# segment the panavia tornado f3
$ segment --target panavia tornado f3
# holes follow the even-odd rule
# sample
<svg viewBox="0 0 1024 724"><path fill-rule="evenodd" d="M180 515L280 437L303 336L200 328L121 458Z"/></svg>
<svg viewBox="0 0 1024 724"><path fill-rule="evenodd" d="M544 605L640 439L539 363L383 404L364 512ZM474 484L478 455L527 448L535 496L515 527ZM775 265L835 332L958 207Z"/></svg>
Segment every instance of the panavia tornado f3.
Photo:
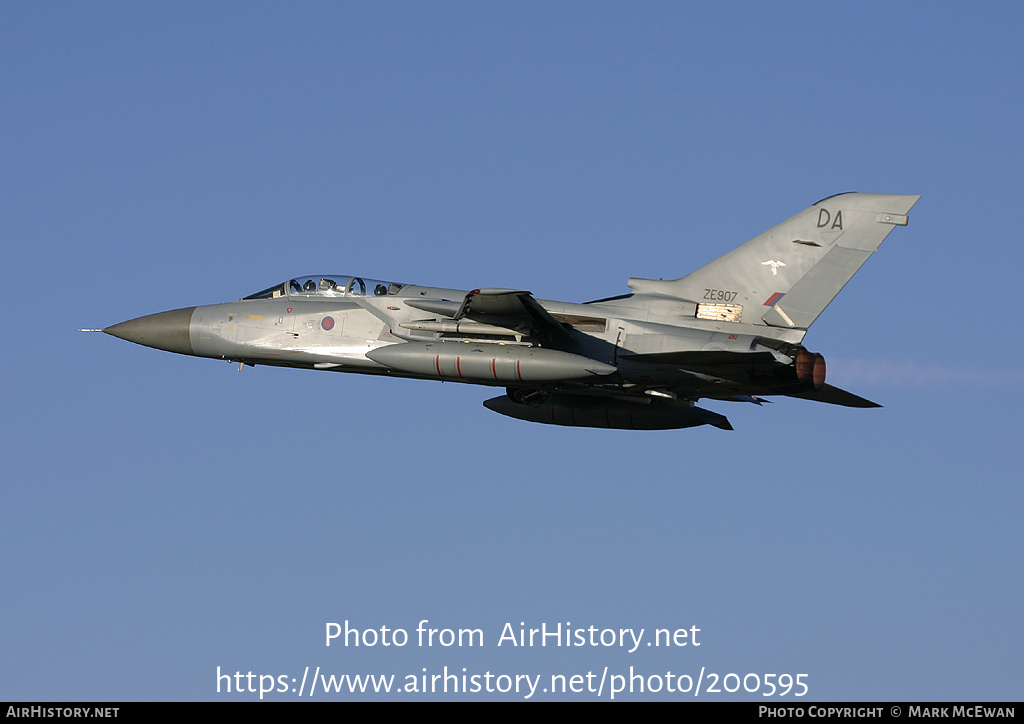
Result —
<svg viewBox="0 0 1024 724"><path fill-rule="evenodd" d="M732 430L727 417L695 405L699 399L764 403L763 396L780 395L852 407L878 407L875 403L827 384L825 359L802 345L807 329L894 228L908 223L907 214L920 196L848 193L825 199L685 277L676 280L628 279L631 293L579 304L539 300L524 290L483 288L467 291L382 281L345 274L319 274L294 278L234 302L186 308L144 316L97 330L138 344L182 354L226 360L242 365L265 365L459 382L505 388L505 394L483 402L487 408L516 419L558 425L621 429L675 429L706 425Z"/></svg>

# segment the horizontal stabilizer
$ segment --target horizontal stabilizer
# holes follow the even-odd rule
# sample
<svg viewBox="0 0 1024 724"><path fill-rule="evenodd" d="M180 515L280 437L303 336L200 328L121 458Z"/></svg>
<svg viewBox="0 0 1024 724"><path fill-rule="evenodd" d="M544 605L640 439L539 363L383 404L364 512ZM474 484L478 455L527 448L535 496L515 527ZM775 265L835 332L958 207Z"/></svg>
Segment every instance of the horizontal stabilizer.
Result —
<svg viewBox="0 0 1024 724"><path fill-rule="evenodd" d="M791 397L855 408L872 408L883 406L831 385L825 384L821 389L786 395Z"/></svg>

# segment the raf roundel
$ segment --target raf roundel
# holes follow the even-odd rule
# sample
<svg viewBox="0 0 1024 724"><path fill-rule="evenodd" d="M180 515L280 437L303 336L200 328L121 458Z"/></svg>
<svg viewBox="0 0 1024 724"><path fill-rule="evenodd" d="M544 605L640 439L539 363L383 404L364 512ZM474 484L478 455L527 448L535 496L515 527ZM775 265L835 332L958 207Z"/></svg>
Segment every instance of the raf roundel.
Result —
<svg viewBox="0 0 1024 724"><path fill-rule="evenodd" d="M331 316L327 316L322 319L321 325L326 332L332 330L335 325L335 321Z"/></svg>

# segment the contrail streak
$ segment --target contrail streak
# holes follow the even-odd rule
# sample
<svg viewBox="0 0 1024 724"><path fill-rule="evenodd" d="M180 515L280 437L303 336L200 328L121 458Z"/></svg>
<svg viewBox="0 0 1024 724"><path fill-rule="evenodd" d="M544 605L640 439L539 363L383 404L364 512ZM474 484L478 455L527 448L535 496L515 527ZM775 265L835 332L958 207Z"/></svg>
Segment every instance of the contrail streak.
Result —
<svg viewBox="0 0 1024 724"><path fill-rule="evenodd" d="M920 388L942 386L949 387L966 385L991 387L1024 385L1024 369L993 369L956 367L927 363L915 360L863 359L840 359L828 359L828 377L830 381L879 387Z"/></svg>

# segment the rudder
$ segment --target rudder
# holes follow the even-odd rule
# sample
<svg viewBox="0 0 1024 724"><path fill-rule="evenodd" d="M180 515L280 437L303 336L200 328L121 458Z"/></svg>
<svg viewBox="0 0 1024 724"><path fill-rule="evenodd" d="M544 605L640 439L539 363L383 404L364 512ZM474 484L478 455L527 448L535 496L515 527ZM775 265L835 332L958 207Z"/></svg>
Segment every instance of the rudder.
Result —
<svg viewBox="0 0 1024 724"><path fill-rule="evenodd" d="M826 198L784 222L683 278L660 283L643 280L629 280L636 292L641 287L659 293L703 303L721 303L742 306L742 323L788 329L806 330L878 247L896 225L907 225L907 213L920 197L916 195L845 193Z"/></svg>

